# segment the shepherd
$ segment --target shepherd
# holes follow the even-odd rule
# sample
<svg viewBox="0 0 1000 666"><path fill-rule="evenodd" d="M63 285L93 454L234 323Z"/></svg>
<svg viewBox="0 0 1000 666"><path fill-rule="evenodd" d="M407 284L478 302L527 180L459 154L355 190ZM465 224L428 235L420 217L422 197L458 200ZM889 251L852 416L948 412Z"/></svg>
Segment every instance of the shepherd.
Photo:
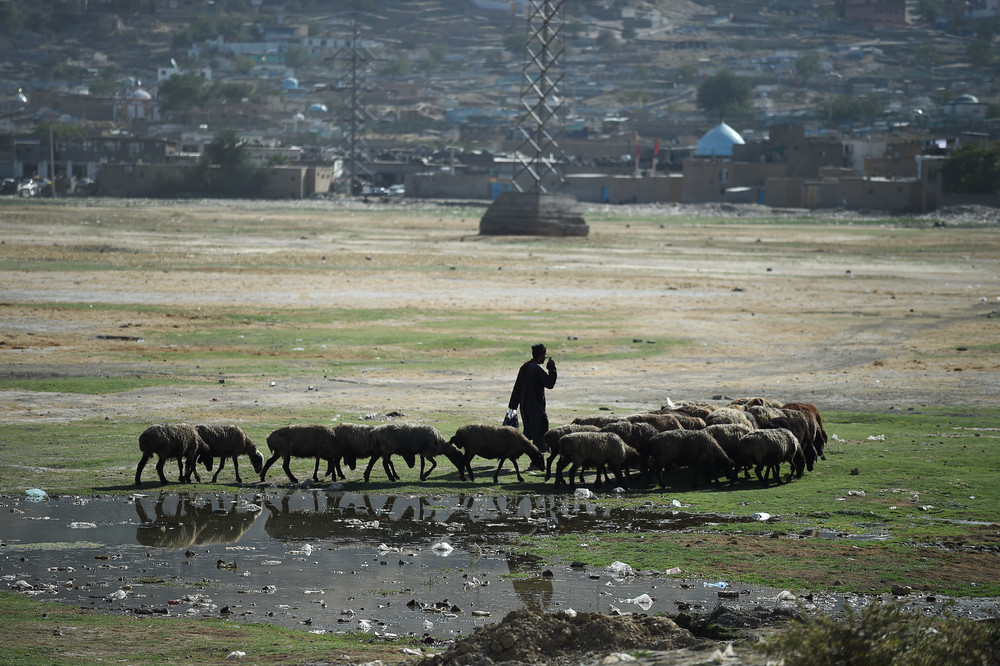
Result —
<svg viewBox="0 0 1000 666"><path fill-rule="evenodd" d="M523 425L523 432L541 451L545 451L543 437L550 427L546 411L545 389L552 389L555 385L557 378L556 364L552 358L547 356L547 350L544 344L539 343L531 347L532 358L520 367L511 395L508 406L508 417L514 417L519 406Z"/></svg>

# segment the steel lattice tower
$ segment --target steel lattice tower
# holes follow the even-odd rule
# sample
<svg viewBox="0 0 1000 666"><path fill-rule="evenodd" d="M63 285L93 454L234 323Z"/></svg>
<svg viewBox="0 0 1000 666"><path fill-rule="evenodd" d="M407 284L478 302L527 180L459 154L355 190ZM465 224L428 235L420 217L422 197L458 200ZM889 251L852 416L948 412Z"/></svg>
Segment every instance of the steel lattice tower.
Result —
<svg viewBox="0 0 1000 666"><path fill-rule="evenodd" d="M356 20L352 27L352 35L349 43L337 52L333 58L343 59L349 95L348 107L345 111L348 127L346 142L346 151L348 159L349 183L348 193L352 194L359 183L359 176L364 174L370 182L372 173L367 164L367 145L364 139L365 123L371 118L363 106L364 78L365 69L375 58L359 45L360 28Z"/></svg>
<svg viewBox="0 0 1000 666"><path fill-rule="evenodd" d="M545 181L551 182L555 178L560 184L563 180L555 161L564 157L557 141L564 129L559 116L563 99L556 94L563 77L561 62L564 48L561 37L563 26L561 11L564 0L532 0L528 15L522 87L520 98L521 113L517 125L517 132L522 141L517 150L513 181L514 187L520 192L546 193Z"/></svg>

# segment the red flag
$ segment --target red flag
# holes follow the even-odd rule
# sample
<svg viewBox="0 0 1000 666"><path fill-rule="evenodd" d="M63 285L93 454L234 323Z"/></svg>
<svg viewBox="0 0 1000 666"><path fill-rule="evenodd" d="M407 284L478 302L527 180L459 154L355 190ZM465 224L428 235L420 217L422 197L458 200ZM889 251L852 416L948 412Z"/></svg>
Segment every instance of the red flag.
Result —
<svg viewBox="0 0 1000 666"><path fill-rule="evenodd" d="M658 136L655 140L654 145L654 154L653 152L654 157L654 161L656 160L655 159L658 154L659 147L658 142Z"/></svg>

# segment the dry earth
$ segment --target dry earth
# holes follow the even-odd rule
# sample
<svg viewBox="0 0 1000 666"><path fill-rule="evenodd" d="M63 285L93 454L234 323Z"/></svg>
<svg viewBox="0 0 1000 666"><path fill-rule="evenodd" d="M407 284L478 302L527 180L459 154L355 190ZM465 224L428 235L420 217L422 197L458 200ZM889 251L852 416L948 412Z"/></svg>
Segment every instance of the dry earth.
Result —
<svg viewBox="0 0 1000 666"><path fill-rule="evenodd" d="M0 377L129 372L137 368L114 367L115 336L140 335L144 327L197 326L197 307L274 308L418 308L512 314L602 312L610 332L640 346L680 340L671 354L651 354L642 362L575 363L572 352L587 342L546 339L561 368L560 386L550 394L550 411L558 416L599 405L625 410L681 401L756 395L817 403L823 409L881 409L917 404L991 403L998 394L997 328L1000 299L1000 227L995 209L948 210L929 218L862 225L863 216L840 212L811 217L802 211L785 211L776 224L762 225L755 218L776 213L759 207L685 206L590 208L590 217L614 214L617 219L593 222L587 240L477 237L478 209L461 210L433 203L399 207L326 202L274 203L97 203L83 207L0 207L2 310L0 329ZM336 402L346 413L400 410L411 414L459 397L471 412L493 414L504 401L510 375L473 376L456 366L452 373L426 373L402 363L390 372L371 372L336 384ZM152 409L167 419L212 399L217 389L162 389L134 391L107 397L13 391L0 392L0 422L139 415ZM76 308L38 308L38 303L98 303L191 309L189 319L140 309L119 316ZM268 392L268 405L292 407L316 398L294 381ZM248 405L260 396L260 386L232 384L226 391L228 405ZM104 270L63 267L61 261L95 258L108 263ZM281 270L308 262L336 264L329 270Z"/></svg>

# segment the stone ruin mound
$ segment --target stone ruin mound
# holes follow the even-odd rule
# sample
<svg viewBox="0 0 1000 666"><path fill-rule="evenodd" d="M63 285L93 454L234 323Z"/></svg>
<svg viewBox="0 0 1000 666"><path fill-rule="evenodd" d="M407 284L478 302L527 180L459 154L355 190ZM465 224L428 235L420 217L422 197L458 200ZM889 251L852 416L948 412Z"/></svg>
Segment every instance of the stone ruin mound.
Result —
<svg viewBox="0 0 1000 666"><path fill-rule="evenodd" d="M579 211L576 199L570 196L564 195L537 193L503 192L491 205L481 219L479 233L483 235L526 235L549 236L587 236L590 230Z"/></svg>

